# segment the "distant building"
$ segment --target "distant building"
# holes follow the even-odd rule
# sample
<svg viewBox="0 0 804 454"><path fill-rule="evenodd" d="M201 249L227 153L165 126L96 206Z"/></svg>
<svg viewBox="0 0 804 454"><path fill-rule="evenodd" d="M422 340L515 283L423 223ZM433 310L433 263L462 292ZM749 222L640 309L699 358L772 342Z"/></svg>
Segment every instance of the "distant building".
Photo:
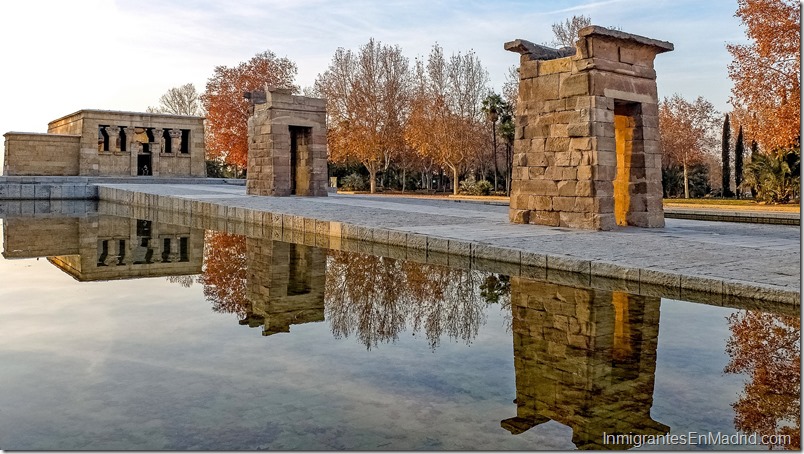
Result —
<svg viewBox="0 0 804 454"><path fill-rule="evenodd" d="M3 171L4 176L130 176L145 175L179 177L206 177L203 117L183 116L165 114L91 110L82 110L50 122L47 134L37 133L9 132L5 134L5 157Z"/></svg>

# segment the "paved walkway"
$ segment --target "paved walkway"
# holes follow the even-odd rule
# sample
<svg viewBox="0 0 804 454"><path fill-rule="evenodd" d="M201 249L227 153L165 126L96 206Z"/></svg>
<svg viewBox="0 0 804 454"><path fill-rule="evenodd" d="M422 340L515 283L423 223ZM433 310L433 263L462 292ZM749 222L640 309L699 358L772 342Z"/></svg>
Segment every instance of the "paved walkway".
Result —
<svg viewBox="0 0 804 454"><path fill-rule="evenodd" d="M491 245L493 253L505 255L500 260L509 260L508 250L518 251L517 259L524 263L546 255L546 268L585 272L595 275L614 277L746 297L761 293L760 298L800 303L801 244L799 227L790 226L730 223L667 218L665 229L622 227L613 231L603 232L541 226L509 224L507 207L421 198L394 198L382 196L330 194L327 198L246 196L244 187L211 185L145 184L103 184L100 198L126 203L136 203L147 198L133 199L132 194L141 193L218 205L260 212L278 213L377 229L387 236L388 232L408 234L408 248L416 234L427 237L432 245L443 248L447 241L463 247L468 242L476 252Z"/></svg>

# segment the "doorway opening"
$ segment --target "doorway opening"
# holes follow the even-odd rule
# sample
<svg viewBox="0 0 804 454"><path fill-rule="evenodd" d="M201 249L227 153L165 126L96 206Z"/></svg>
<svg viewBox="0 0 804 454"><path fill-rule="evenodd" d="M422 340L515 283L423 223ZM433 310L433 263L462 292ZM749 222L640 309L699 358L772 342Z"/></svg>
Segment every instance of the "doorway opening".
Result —
<svg viewBox="0 0 804 454"><path fill-rule="evenodd" d="M290 138L290 149L289 162L290 173L289 177L290 181L290 195L309 195L310 191L310 182L312 174L311 164L312 162L309 148L312 132L312 127L289 126Z"/></svg>
<svg viewBox="0 0 804 454"><path fill-rule="evenodd" d="M642 224L634 214L640 212L646 212L646 198L647 186L645 180L644 152L642 141L642 124L641 119L642 109L640 103L615 101L614 114L615 147L616 155L616 175L613 182L614 190L614 211L616 224L621 226Z"/></svg>

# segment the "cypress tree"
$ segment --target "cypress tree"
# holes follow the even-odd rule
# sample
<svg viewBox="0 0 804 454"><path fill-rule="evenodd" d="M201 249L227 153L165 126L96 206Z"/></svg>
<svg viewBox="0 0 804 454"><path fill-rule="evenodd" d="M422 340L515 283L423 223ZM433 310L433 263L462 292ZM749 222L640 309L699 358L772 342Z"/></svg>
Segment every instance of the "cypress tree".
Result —
<svg viewBox="0 0 804 454"><path fill-rule="evenodd" d="M738 198L741 192L740 188L743 178L743 165L744 149L743 128L741 124L736 141L734 154L735 168L735 174L734 178L735 182L735 186Z"/></svg>
<svg viewBox="0 0 804 454"><path fill-rule="evenodd" d="M723 187L722 192L722 197L731 197L730 184L731 180L730 165L730 122L729 115L726 114L723 126L722 141L722 183Z"/></svg>

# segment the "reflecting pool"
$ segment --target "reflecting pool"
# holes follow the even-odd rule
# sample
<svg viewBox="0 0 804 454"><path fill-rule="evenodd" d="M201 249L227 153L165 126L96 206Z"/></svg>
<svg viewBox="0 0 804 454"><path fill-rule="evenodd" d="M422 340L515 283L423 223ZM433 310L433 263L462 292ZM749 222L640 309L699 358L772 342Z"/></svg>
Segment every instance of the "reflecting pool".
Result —
<svg viewBox="0 0 804 454"><path fill-rule="evenodd" d="M800 449L800 316L797 308L731 301L726 306L582 285L495 263L477 264L466 258L430 257L420 251L383 251L363 245L328 244L309 236L194 217L91 203L69 209L4 211L0 282L0 450L516 450L617 449L768 449L745 437L738 446L711 443L705 434L790 435L791 444L776 446ZM701 434L691 445L650 445L651 437L688 436Z"/></svg>

